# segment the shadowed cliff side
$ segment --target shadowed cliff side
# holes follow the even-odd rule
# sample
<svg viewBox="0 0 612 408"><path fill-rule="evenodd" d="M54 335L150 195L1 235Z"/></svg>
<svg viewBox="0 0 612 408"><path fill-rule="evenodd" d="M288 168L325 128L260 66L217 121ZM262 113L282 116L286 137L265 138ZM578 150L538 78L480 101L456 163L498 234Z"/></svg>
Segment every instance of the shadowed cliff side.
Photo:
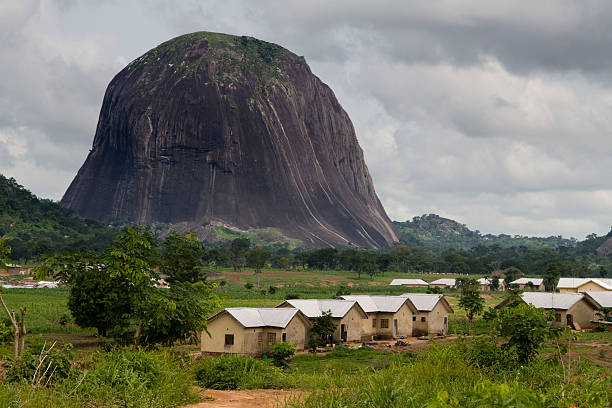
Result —
<svg viewBox="0 0 612 408"><path fill-rule="evenodd" d="M357 245L365 247L385 247L397 240L396 231L377 197L351 122L330 88L313 75L304 59L276 45L252 38L203 32L178 37L162 44L129 64L111 82L106 91L91 152L60 202L85 217L101 220L120 219L142 223L158 222L171 223L186 222L196 226L211 222L243 230L272 227L311 246Z"/></svg>

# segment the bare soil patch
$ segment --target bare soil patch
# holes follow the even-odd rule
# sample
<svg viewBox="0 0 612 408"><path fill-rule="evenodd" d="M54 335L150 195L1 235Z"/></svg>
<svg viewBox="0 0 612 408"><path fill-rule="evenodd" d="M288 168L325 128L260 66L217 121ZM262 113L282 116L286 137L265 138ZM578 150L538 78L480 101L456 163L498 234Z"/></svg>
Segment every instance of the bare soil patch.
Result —
<svg viewBox="0 0 612 408"><path fill-rule="evenodd" d="M272 408L283 406L286 400L292 397L299 396L301 393L297 391L265 389L256 389L252 390L202 390L201 395L204 401L196 404L190 405L183 408L206 408L210 407L221 408L251 408L255 407Z"/></svg>

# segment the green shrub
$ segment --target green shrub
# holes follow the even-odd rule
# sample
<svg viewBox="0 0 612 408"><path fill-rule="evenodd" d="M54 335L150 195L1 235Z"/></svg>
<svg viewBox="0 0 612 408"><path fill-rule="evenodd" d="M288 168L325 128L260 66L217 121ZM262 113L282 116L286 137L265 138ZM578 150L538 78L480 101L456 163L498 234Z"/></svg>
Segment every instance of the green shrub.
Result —
<svg viewBox="0 0 612 408"><path fill-rule="evenodd" d="M9 360L7 365L6 378L8 382L16 382L25 380L35 385L48 385L62 378L67 378L70 372L73 360L72 349L72 344L64 344L62 347L55 344L42 343L44 344L36 344L26 349L19 358Z"/></svg>
<svg viewBox="0 0 612 408"><path fill-rule="evenodd" d="M14 338L14 330L11 324L0 321L0 344L12 342Z"/></svg>
<svg viewBox="0 0 612 408"><path fill-rule="evenodd" d="M285 368L288 366L288 362L295 353L296 349L295 346L290 343L286 342L278 342L273 345L269 353L270 357L271 357L274 364L278 367Z"/></svg>
<svg viewBox="0 0 612 408"><path fill-rule="evenodd" d="M274 388L286 388L294 385L291 377L278 368L273 366L267 362L244 356L228 355L216 358L210 357L201 359L196 363L195 374L196 381L203 387L213 389L222 389L229 390L233 389Z"/></svg>

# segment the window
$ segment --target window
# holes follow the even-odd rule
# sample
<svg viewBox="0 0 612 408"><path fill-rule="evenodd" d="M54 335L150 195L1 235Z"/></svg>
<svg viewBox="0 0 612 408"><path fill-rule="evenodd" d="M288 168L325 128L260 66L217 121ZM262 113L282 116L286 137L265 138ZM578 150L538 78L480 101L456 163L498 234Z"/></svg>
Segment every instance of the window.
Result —
<svg viewBox="0 0 612 408"><path fill-rule="evenodd" d="M413 322L415 322L417 318L415 317L417 316L413 316L412 319Z"/></svg>
<svg viewBox="0 0 612 408"><path fill-rule="evenodd" d="M376 319L372 319L372 327L375 328L376 328Z"/></svg>
<svg viewBox="0 0 612 408"><path fill-rule="evenodd" d="M381 319L380 322L380 327L383 328L388 328L389 326L389 319Z"/></svg>
<svg viewBox="0 0 612 408"><path fill-rule="evenodd" d="M561 322L561 313L557 312L555 315L555 321L557 322Z"/></svg>
<svg viewBox="0 0 612 408"><path fill-rule="evenodd" d="M286 342L286 333L282 333L282 341L285 342Z"/></svg>
<svg viewBox="0 0 612 408"><path fill-rule="evenodd" d="M234 345L234 335L232 334L226 334L225 337L225 345Z"/></svg>
<svg viewBox="0 0 612 408"><path fill-rule="evenodd" d="M276 342L276 333L268 333L268 344L271 345L275 344Z"/></svg>
<svg viewBox="0 0 612 408"><path fill-rule="evenodd" d="M421 317L421 322L425 322L426 321L426 317Z"/></svg>

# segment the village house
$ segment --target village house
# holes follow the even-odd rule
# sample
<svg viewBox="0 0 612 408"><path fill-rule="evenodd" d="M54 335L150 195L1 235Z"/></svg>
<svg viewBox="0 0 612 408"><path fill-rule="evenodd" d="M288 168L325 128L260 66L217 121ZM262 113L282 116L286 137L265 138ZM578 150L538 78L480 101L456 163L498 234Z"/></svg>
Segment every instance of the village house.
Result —
<svg viewBox="0 0 612 408"><path fill-rule="evenodd" d="M582 293L548 293L526 292L520 295L522 301L535 307L553 311L555 312L553 324L557 326L566 326L578 330L593 326L593 322L598 305ZM512 298L508 298L495 307L502 308L512 301Z"/></svg>
<svg viewBox="0 0 612 408"><path fill-rule="evenodd" d="M476 281L479 283L481 292L482 291L495 291L493 290L501 291L505 291L506 287L505 282L503 278L498 278L498 282L497 287L496 289L493 284L494 278L480 278Z"/></svg>
<svg viewBox="0 0 612 408"><path fill-rule="evenodd" d="M407 337L412 336L413 330L413 316L418 312L409 299L396 296L345 295L339 298L345 300L356 301L368 316L368 320L363 320L362 339L367 340L373 336L377 339L385 339Z"/></svg>
<svg viewBox="0 0 612 408"><path fill-rule="evenodd" d="M366 323L363 321L369 319L366 313L356 301L343 300L337 299L291 299L283 302L276 308L297 308L307 317L312 321L326 312L330 312L333 321L336 325L336 329L330 342L334 343L340 340L344 342L351 341L362 341L363 336L369 334L369 332L364 334L363 330Z"/></svg>
<svg viewBox="0 0 612 408"><path fill-rule="evenodd" d="M612 279L598 278L600 279L592 278L560 278L557 287L560 293L578 292L595 291L612 291Z"/></svg>
<svg viewBox="0 0 612 408"><path fill-rule="evenodd" d="M429 286L429 283L421 279L393 279L390 284L390 286L416 287L425 287L425 288Z"/></svg>
<svg viewBox="0 0 612 408"><path fill-rule="evenodd" d="M510 285L514 285L518 287L518 289L525 291L545 291L545 289L542 278L520 278L511 282L510 281Z"/></svg>
<svg viewBox="0 0 612 408"><path fill-rule="evenodd" d="M224 309L208 319L207 330L203 331L201 337L201 351L207 353L230 353L260 356L268 352L275 343L282 341L292 343L298 351L307 348L309 332L311 324L308 318L296 308L259 308L236 307Z"/></svg>
<svg viewBox="0 0 612 408"><path fill-rule="evenodd" d="M448 288L456 288L456 279L450 278L442 278L431 282L429 284L430 287L443 288L443 289Z"/></svg>
<svg viewBox="0 0 612 408"><path fill-rule="evenodd" d="M606 325L608 331L612 331L612 319L608 318L606 319L601 309L605 309L612 310L612 291L588 291L584 292L585 298L593 302L597 306L598 310L595 315L594 323Z"/></svg>
<svg viewBox="0 0 612 408"><path fill-rule="evenodd" d="M444 296L440 294L429 294L407 293L400 296L409 299L418 312L413 317L412 336L435 335L446 335L448 332L448 317L449 313L454 313L454 311Z"/></svg>

